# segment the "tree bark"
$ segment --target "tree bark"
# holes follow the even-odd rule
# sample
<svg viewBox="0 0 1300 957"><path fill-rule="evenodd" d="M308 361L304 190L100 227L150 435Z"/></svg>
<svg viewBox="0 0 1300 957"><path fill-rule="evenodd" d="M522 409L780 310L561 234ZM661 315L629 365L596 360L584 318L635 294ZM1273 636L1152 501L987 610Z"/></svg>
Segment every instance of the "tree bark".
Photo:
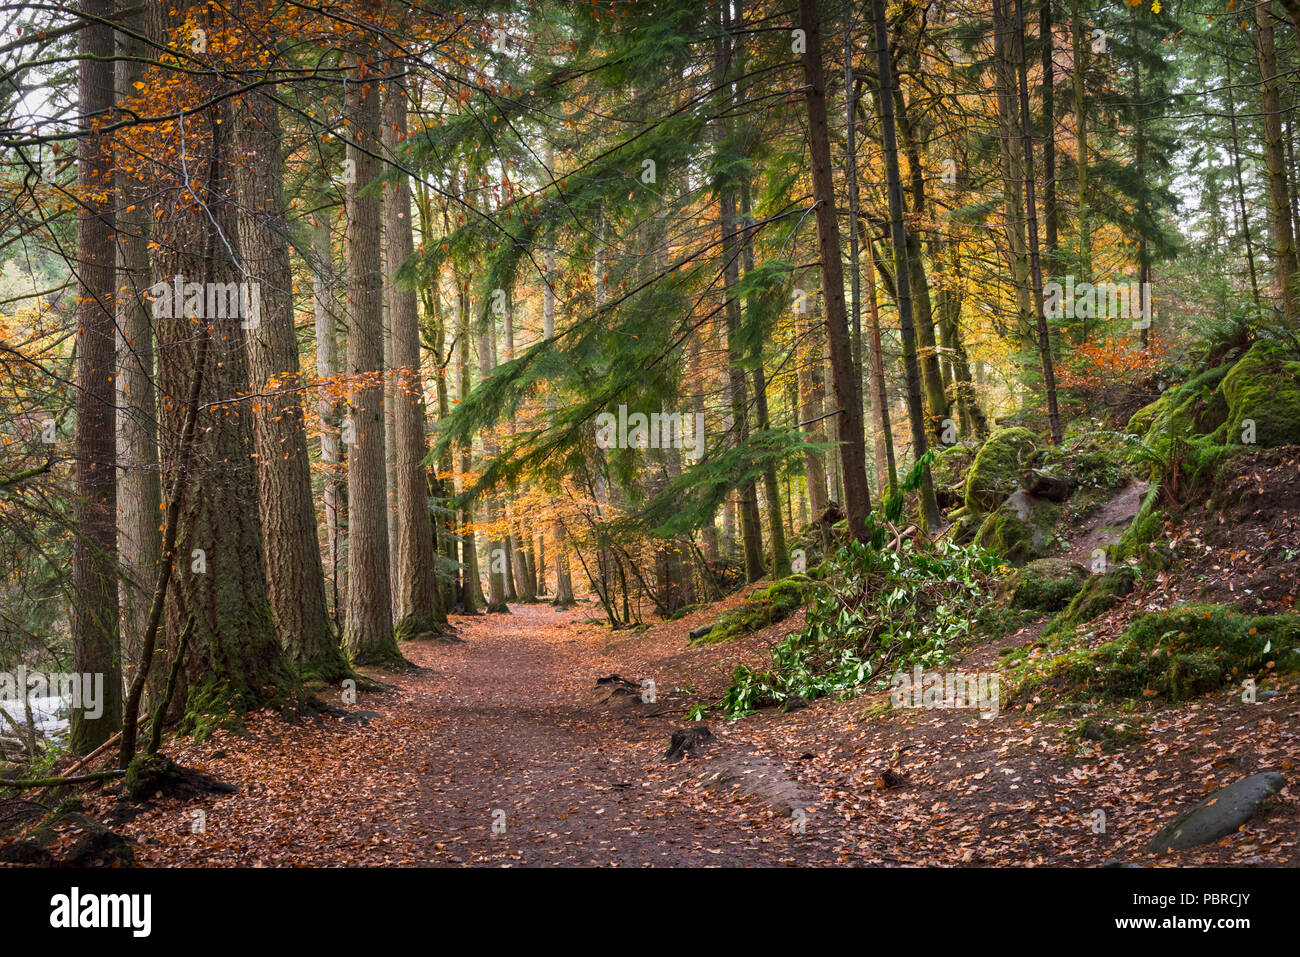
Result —
<svg viewBox="0 0 1300 957"><path fill-rule="evenodd" d="M499 529L501 513L500 505L489 492L483 495L483 506L486 522L489 528L488 549L488 593L486 611L490 613L509 613L507 600L506 581L508 558ZM489 311L477 340L477 353L479 368L480 382L486 381L495 367L494 353L495 323ZM494 458L499 451L495 437L490 429L483 434L484 450L489 459Z"/></svg>
<svg viewBox="0 0 1300 957"><path fill-rule="evenodd" d="M122 699L121 658L117 576L116 508L115 347L115 261L111 140L96 129L110 120L114 104L113 0L83 0L79 7L86 16L100 18L82 27L79 40L78 94L80 118L78 149L78 190L81 201L77 222L77 284L75 490L72 572L75 599L71 619L74 672L102 676L104 704L100 718L88 718L86 708L73 708L70 719L71 749L85 755L104 742L120 726Z"/></svg>
<svg viewBox="0 0 1300 957"><path fill-rule="evenodd" d="M162 500L158 452L154 333L146 292L152 284L148 246L152 218L147 205L143 171L135 169L136 164L128 154L119 156L115 171L117 266L116 320L117 324L117 515L118 553L122 577L119 590L124 677L128 685L141 658L151 592L162 556L158 517ZM143 77L143 41L134 37L145 29L139 9L119 12L119 19L128 29L117 34L116 88L119 104L140 96L134 85ZM151 698L162 690L161 677L155 676L146 689Z"/></svg>
<svg viewBox="0 0 1300 957"><path fill-rule="evenodd" d="M571 578L563 545L565 534L563 521L557 520L551 525L555 543L554 551L555 555L556 589L554 607L560 609L570 607L574 602ZM549 243L543 252L545 272L543 288L543 335L548 342L555 337L555 298L554 285L559 281L556 272L556 260L554 246ZM548 146L546 157L546 168L548 172L554 168L554 158L553 147ZM558 404L554 395L548 392L546 404L548 411L554 411Z"/></svg>
<svg viewBox="0 0 1300 957"><path fill-rule="evenodd" d="M192 616L196 621L175 709L186 711L183 729L208 730L252 709L286 699L298 682L285 661L274 627L266 579L250 405L238 398L247 394L249 380L246 332L238 316L198 315L177 309L170 318L158 318L160 415L165 485L183 490L178 506L176 548L165 551L163 562L176 562L167 603L167 645L174 651L179 634ZM232 152L226 137L233 119L228 100L186 121L191 177L175 177L158 208L172 213L155 221L157 276L181 276L186 283L226 285L246 281L235 265L238 230L233 204ZM176 464L181 457L173 437L184 434L184 402L196 378L202 379L194 444L186 470Z"/></svg>
<svg viewBox="0 0 1300 957"><path fill-rule="evenodd" d="M301 392L301 364L295 327L287 220L283 206L282 137L277 104L265 94L246 94L235 114L235 179L239 206L238 223L245 282L259 286L260 317L243 320L247 328L249 389L254 398L254 430L267 577L272 616L287 658L302 677L332 683L352 674L329 619L313 495Z"/></svg>
<svg viewBox="0 0 1300 957"><path fill-rule="evenodd" d="M741 304L737 290L740 274L739 216L737 209L737 191L731 182L723 182L718 191L721 237L721 269L723 276L724 313L728 355L728 374L733 447L741 446L748 437L746 382L742 366L743 358L737 340L742 318ZM742 548L746 581L754 582L764 574L761 533L756 484L747 480L737 488ZM727 78L732 54L730 37L731 23L728 4L719 9L720 31L715 43L713 79L716 87L730 89ZM725 117L714 121L714 142L718 149L724 148L729 134Z"/></svg>
<svg viewBox="0 0 1300 957"><path fill-rule="evenodd" d="M918 367L907 254L908 246L903 216L902 189L894 115L893 68L890 56L884 0L873 0L877 67L880 89L878 97L881 109L883 143L895 265L895 283L908 392L908 398L914 458L919 462L927 449L921 397L921 379ZM940 518L929 469L927 465L923 469L918 515L922 530L937 529Z"/></svg>
<svg viewBox="0 0 1300 957"><path fill-rule="evenodd" d="M319 397L317 406L321 435L321 462L324 468L323 501L330 572L330 600L334 613L334 628L341 633L339 622L347 592L346 565L346 474L343 456L346 446L341 442L342 404L334 395L338 371L338 362L334 260L329 226L321 213L313 225L312 237L312 263L316 364Z"/></svg>
<svg viewBox="0 0 1300 957"><path fill-rule="evenodd" d="M924 261L920 227L907 233L909 246L907 260L910 270L909 290L912 294L913 314L918 343L918 355L926 404L929 414L926 421L928 434L935 445L940 443L945 421L949 419L951 411L940 368L939 352L935 329L934 313ZM926 217L925 172L921 159L919 137L901 91L895 91L896 114L910 168L912 201L909 219L918 223L924 222ZM913 63L913 69L919 71L919 63Z"/></svg>
<svg viewBox="0 0 1300 957"><path fill-rule="evenodd" d="M1283 315L1288 325L1293 327L1300 323L1300 291L1296 287L1297 257L1291 216L1286 162L1282 136L1281 113L1271 0L1265 0L1254 7L1258 30L1258 56L1260 68L1265 155L1269 171L1270 209L1272 214L1275 276Z"/></svg>
<svg viewBox="0 0 1300 957"><path fill-rule="evenodd" d="M428 504L429 495L426 458L424 383L421 370L418 300L414 289L398 280L396 272L413 254L410 193L406 175L399 173L397 181L383 193L388 273L386 278L394 364L393 387L396 451L396 473L398 544L396 568L397 634L404 639L440 634L445 630L446 614L440 604L435 575L434 529ZM386 152L392 156L407 135L406 87L394 79L387 85L383 127Z"/></svg>
<svg viewBox="0 0 1300 957"><path fill-rule="evenodd" d="M823 276L826 316L835 399L839 412L836 417L849 532L856 540L868 539L866 521L871 508L870 494L866 476L862 411L855 382L851 343L845 304L840 240L836 215L825 98L826 94L822 62L822 45L816 0L799 0L800 24L805 36L805 48L802 58L808 118L808 132L819 249Z"/></svg>
<svg viewBox="0 0 1300 957"><path fill-rule="evenodd" d="M1084 25L1081 15L1080 0L1073 0L1071 29L1073 48L1073 81L1076 146L1077 195L1077 233L1079 241L1079 265L1084 281L1089 281L1092 262L1090 217L1088 207L1088 148L1086 102L1086 78L1088 46L1084 38ZM1086 319L1083 340L1087 340Z"/></svg>
<svg viewBox="0 0 1300 957"><path fill-rule="evenodd" d="M1052 275L1056 272L1058 244L1058 206L1056 190L1055 101L1054 94L1055 67L1053 33L1052 0L1042 0L1040 12L1040 33L1042 81L1043 155L1044 271L1045 275Z"/></svg>
<svg viewBox="0 0 1300 957"><path fill-rule="evenodd" d="M1049 330L1043 305L1043 288L1033 162L1033 151L1029 107L1025 34L1026 28L1022 0L1014 0L1015 6L1021 121L1024 146L1026 201L1031 275L1041 367L1044 383L1050 433L1054 444L1059 445L1063 438L1058 408L1054 366Z"/></svg>
<svg viewBox="0 0 1300 957"><path fill-rule="evenodd" d="M365 190L379 176L380 120L378 79L368 55L352 59L345 107L350 139L345 153L353 176L346 189L347 225L345 240L348 331L346 362L349 386L350 446L348 460L349 538L349 584L344 636L346 649L356 664L394 663L401 660L393 630L387 519L384 436L383 333L380 196Z"/></svg>
<svg viewBox="0 0 1300 957"><path fill-rule="evenodd" d="M897 475L889 401L886 387L877 290L874 248L867 243L867 280L871 338L870 345L870 386L872 393L872 408L875 421L876 465L878 487L883 495L886 488L892 496L897 490Z"/></svg>
<svg viewBox="0 0 1300 957"><path fill-rule="evenodd" d="M802 431L806 440L815 443L826 442L823 416L824 408L823 368L824 362L821 348L822 330L815 316L796 319L796 331L801 347L796 348L796 375ZM803 454L805 476L812 522L818 520L828 506L828 486L823 453L806 449ZM815 301L817 296L807 293L807 300Z"/></svg>
<svg viewBox="0 0 1300 957"><path fill-rule="evenodd" d="M467 503L462 509L461 556L462 574L461 603L464 614L476 614L488 603L482 591L474 526L474 511L472 503ZM470 329L469 314L470 302L467 283L457 277L459 336L458 365L459 377L458 396L462 401L470 393ZM472 464L472 440L466 439L461 447L460 468L462 479L462 492L469 487Z"/></svg>
<svg viewBox="0 0 1300 957"><path fill-rule="evenodd" d="M775 464L770 462L764 466L763 478L772 552L772 574L774 578L788 577L791 571L784 527L781 518L781 502ZM761 338L754 349L753 366L751 374L755 397L756 425L761 432L770 428L769 412L767 398L767 381L763 365L762 344ZM745 181L742 185L741 196L741 216L747 230L752 226L749 183ZM752 245L746 241L743 258L746 275L754 269L754 257Z"/></svg>

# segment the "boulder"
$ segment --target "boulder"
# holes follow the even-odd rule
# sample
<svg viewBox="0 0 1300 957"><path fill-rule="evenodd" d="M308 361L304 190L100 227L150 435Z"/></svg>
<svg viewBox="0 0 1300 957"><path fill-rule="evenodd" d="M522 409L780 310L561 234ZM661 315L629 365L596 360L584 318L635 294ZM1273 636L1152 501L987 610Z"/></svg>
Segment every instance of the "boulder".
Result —
<svg viewBox="0 0 1300 957"><path fill-rule="evenodd" d="M965 504L972 512L983 513L991 512L1012 493L1017 489L1020 477L1025 470L1032 467L1038 451L1038 438L1028 428L1014 427L993 432L975 456L966 477Z"/></svg>
<svg viewBox="0 0 1300 957"><path fill-rule="evenodd" d="M1150 852L1161 853L1170 850L1182 850L1214 841L1233 833L1251 818L1266 808L1287 783L1281 774L1273 772L1265 772L1248 776L1216 792L1190 810L1176 817L1162 828L1152 839L1149 846Z"/></svg>
<svg viewBox="0 0 1300 957"><path fill-rule="evenodd" d="M1071 478L1059 476L1037 469L1029 469L1021 476L1021 485L1024 490L1034 496L1056 502L1064 502L1070 498L1076 487L1075 482Z"/></svg>
<svg viewBox="0 0 1300 957"><path fill-rule="evenodd" d="M1014 566L1021 566L1034 559L1046 556L1054 535L1053 531L1060 508L1053 503L1030 495L1022 490L1018 490L1004 500L1001 506L984 520L975 539L976 544L993 552Z"/></svg>
<svg viewBox="0 0 1300 957"><path fill-rule="evenodd" d="M25 865L39 867L54 867L57 863L49 850L32 840L19 839L9 843L0 845L0 863L7 864Z"/></svg>
<svg viewBox="0 0 1300 957"><path fill-rule="evenodd" d="M1060 558L1043 558L1028 563L1025 567L1014 574L1009 581L1010 592L1010 604L1011 608L1040 610L1047 612L1058 611L1068 605L1070 601L1083 587L1089 576L1087 569L1077 563Z"/></svg>
<svg viewBox="0 0 1300 957"><path fill-rule="evenodd" d="M966 477L975 456L974 450L965 445L959 444L945 448L940 451L931 467L932 480L940 507L945 509L960 505L964 503Z"/></svg>
<svg viewBox="0 0 1300 957"><path fill-rule="evenodd" d="M1142 437L1151 445L1159 436L1172 430L1177 434L1208 434L1224 422L1228 411L1218 387L1231 368L1230 363L1202 372L1188 381L1167 390L1156 400L1134 413L1128 421L1126 429L1129 433Z"/></svg>
<svg viewBox="0 0 1300 957"><path fill-rule="evenodd" d="M1227 406L1226 420L1223 424L1226 444L1243 444L1243 434L1248 431L1243 423L1253 423L1253 442L1258 447L1270 447L1300 443L1300 362L1295 361L1276 344L1261 341L1256 343L1231 369L1223 379L1219 387Z"/></svg>

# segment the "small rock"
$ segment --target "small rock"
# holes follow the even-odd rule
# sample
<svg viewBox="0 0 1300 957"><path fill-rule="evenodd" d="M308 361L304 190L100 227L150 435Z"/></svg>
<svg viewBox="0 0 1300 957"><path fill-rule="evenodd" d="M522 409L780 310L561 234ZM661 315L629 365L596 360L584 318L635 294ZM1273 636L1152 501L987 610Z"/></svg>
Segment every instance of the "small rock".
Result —
<svg viewBox="0 0 1300 957"><path fill-rule="evenodd" d="M1181 850L1207 843L1234 833L1239 827L1262 810L1264 805L1287 785L1283 776L1274 772L1264 772L1241 779L1216 792L1189 811L1175 818L1163 827L1151 840L1149 850L1157 854L1169 850Z"/></svg>
<svg viewBox="0 0 1300 957"><path fill-rule="evenodd" d="M689 634L689 639L692 641L698 640L711 632L714 627L714 623L709 623L692 630Z"/></svg>

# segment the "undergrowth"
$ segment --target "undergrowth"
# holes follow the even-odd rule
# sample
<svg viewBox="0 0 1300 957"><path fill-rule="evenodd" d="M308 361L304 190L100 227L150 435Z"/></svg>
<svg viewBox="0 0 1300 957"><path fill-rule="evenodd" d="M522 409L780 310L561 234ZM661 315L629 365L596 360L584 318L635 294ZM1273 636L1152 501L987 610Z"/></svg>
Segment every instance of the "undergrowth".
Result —
<svg viewBox="0 0 1300 957"><path fill-rule="evenodd" d="M827 582L815 594L805 628L788 636L773 648L771 667L762 670L738 666L727 694L714 707L733 720L794 698L811 699L834 695L849 698L873 686L887 687L889 671L942 664L968 643L976 627L970 610L987 598L998 559L978 548L942 542L922 549L906 541L898 551L881 550L869 543L851 542L835 555ZM697 708L695 718L708 709Z"/></svg>

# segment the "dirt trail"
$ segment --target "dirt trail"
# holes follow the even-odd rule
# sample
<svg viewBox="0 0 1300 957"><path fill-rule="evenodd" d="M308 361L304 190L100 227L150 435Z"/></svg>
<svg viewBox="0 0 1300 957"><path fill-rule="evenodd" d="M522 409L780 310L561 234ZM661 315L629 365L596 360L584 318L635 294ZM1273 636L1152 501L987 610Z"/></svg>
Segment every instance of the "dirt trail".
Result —
<svg viewBox="0 0 1300 957"><path fill-rule="evenodd" d="M1229 839L1174 856L1148 856L1145 843L1165 819L1248 773L1292 770L1300 760L1300 682L1281 683L1278 695L1245 707L1235 689L1202 698L1190 707L1112 716L1137 728L1140 742L1116 752L1068 738L1080 715L1043 713L1028 704L1004 707L991 721L963 709L913 709L890 715L887 693L840 701L824 699L787 715L769 710L734 724L711 719L713 738L699 755L668 766L661 756L689 697L716 700L738 660L759 664L788 623L720 645L686 649L685 633L716 607L634 636L583 623L592 605L564 613L542 606L514 606L514 614L454 619L463 641L402 646L419 670L380 675L392 688L360 694L346 716L290 724L272 713L252 717L249 734L169 742L165 749L175 760L236 785L237 793L191 801L166 801L114 829L137 841L137 861L147 866L463 866L864 865L1097 865L1112 859L1147 864L1296 865L1300 806L1291 797ZM599 703L595 678L613 673L658 681L658 702L647 706L625 693L613 708ZM807 798L805 828L800 833L790 809ZM104 793L89 810L99 818L114 802ZM1092 827L1098 808L1108 820L1103 834Z"/></svg>
<svg viewBox="0 0 1300 957"><path fill-rule="evenodd" d="M672 729L685 722L682 714L648 717L605 712L591 701L595 678L617 669L600 655L601 639L576 621L590 611L560 614L548 606L515 606L513 615L454 619L462 642L405 644L404 652L421 670L381 675L394 689L359 695L353 720L324 719L322 725L287 726L277 717L257 716L252 739L228 736L199 744L180 742L171 751L182 763L205 770L239 786L238 794L193 805L161 806L120 829L145 843L138 856L143 864L266 864L347 865L401 864L588 865L764 865L834 862L834 850L812 833L795 834L790 821L757 797L700 790L700 767L689 761L667 766L659 758ZM204 830L192 834L196 808L205 811Z"/></svg>
<svg viewBox="0 0 1300 957"><path fill-rule="evenodd" d="M1098 549L1104 550L1119 541L1121 537L1140 509L1141 503L1149 488L1149 482L1131 478L1108 501L1092 514L1087 516L1071 546L1063 557L1073 562L1087 563Z"/></svg>

